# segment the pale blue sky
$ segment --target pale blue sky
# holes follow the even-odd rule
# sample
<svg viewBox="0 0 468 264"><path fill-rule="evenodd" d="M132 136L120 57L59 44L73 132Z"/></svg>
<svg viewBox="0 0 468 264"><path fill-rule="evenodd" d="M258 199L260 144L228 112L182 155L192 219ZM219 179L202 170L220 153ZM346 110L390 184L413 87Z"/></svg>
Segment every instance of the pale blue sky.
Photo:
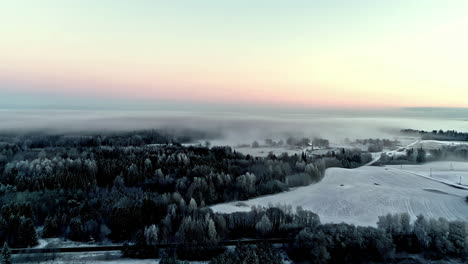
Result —
<svg viewBox="0 0 468 264"><path fill-rule="evenodd" d="M7 96L13 94L16 101L23 94L53 95L71 98L78 97L99 100L113 99L178 101L182 98L195 102L216 102L311 107L335 107L468 106L464 98L468 97L468 78L465 71L468 66L468 0L395 0L391 1L351 0L308 1L260 0L215 1L87 0L66 1L60 0L13 0L0 2L0 31L2 42L0 53L0 95Z"/></svg>

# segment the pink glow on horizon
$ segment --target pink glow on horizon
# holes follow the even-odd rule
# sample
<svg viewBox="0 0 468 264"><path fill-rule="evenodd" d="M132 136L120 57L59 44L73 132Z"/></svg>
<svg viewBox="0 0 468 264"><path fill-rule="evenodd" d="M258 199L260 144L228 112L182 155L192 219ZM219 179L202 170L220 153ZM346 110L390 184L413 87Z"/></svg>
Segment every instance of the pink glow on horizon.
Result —
<svg viewBox="0 0 468 264"><path fill-rule="evenodd" d="M71 78L64 74L25 73L17 74L13 73L0 75L0 79L6 80L11 83L22 92L49 93L70 96L77 96L101 98L148 100L183 100L208 103L212 102L233 104L237 103L307 107L336 108L364 108L387 107L391 104L369 104L367 98L357 98L353 101L338 96L332 92L327 92L326 88L314 89L314 96L303 95L296 92L291 94L287 89L278 89L273 94L271 85L267 87L262 84L253 85L244 80L229 85L217 83L203 82L198 80L174 81L162 78L154 79L149 81L137 80L115 80L103 79L90 76L75 75Z"/></svg>
<svg viewBox="0 0 468 264"><path fill-rule="evenodd" d="M328 88L324 86L311 89L298 87L290 90L284 87L265 84L247 80L227 81L223 84L218 80L212 82L195 79L176 80L167 76L137 78L130 78L123 76L97 76L56 71L52 74L45 71L23 72L17 73L10 70L7 75L4 70L0 76L0 81L7 82L15 85L15 91L41 93L49 93L67 96L76 96L94 98L107 98L137 100L168 100L234 104L271 105L306 108L358 108L363 109L405 107L409 105L413 106L411 98L388 97L383 101L376 100L377 95L371 94L365 95L353 94ZM444 107L448 105L436 104L431 100L420 98L420 106L437 106ZM463 107L463 104L459 104L451 107Z"/></svg>

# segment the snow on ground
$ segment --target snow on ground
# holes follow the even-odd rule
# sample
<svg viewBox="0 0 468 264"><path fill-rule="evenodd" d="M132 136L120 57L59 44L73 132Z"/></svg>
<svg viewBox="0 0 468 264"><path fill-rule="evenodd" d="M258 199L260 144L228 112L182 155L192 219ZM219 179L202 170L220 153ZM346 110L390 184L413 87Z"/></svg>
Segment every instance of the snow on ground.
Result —
<svg viewBox="0 0 468 264"><path fill-rule="evenodd" d="M417 165L387 165L386 167L392 168L399 169L412 172L437 179L448 181L455 184L459 184L461 178L462 185L468 186L468 162L459 162L443 161L438 162L433 162Z"/></svg>
<svg viewBox="0 0 468 264"><path fill-rule="evenodd" d="M49 242L47 239L38 239L38 245L33 248L46 248Z"/></svg>
<svg viewBox="0 0 468 264"><path fill-rule="evenodd" d="M136 259L122 258L120 251L113 251L109 252L83 253L63 253L52 255L54 254L44 254L38 255L34 254L22 255L13 255L12 257L13 263L30 263L53 264L63 264L67 263L82 264L115 264L158 264L160 260L154 259ZM191 261L190 264L207 264L208 262Z"/></svg>
<svg viewBox="0 0 468 264"><path fill-rule="evenodd" d="M334 223L345 222L353 224L375 226L379 216L389 213L395 213L408 212L414 220L418 214L433 218L444 217L450 220L468 220L468 205L465 201L468 191L455 188L439 182L406 172L382 167L370 167L366 166L355 169L332 168L327 170L324 179L319 183L295 189L291 191L249 200L242 203L234 202L216 205L211 207L214 211L227 213L237 211L248 211L252 205L264 206L282 204L282 205L301 206L305 209L313 211L319 215L323 223Z"/></svg>
<svg viewBox="0 0 468 264"><path fill-rule="evenodd" d="M270 152L277 156L279 156L284 153L288 153L289 157L295 154L301 154L305 150L301 148L285 147L270 147L262 146L257 148L247 147L235 147L234 149L239 152L245 155L249 155L257 157L267 157Z"/></svg>
<svg viewBox="0 0 468 264"><path fill-rule="evenodd" d="M365 165L369 166L379 161L381 157L381 154L384 153L389 156L392 157L392 156L395 157L402 155L406 155L406 149L408 149L412 148L422 140L417 140L410 143L404 147L400 147L394 150L390 151L381 152L373 154L373 160L367 164Z"/></svg>
<svg viewBox="0 0 468 264"><path fill-rule="evenodd" d="M33 248L57 248L78 247L99 246L107 246L118 245L120 244L115 244L108 242L93 243L91 242L88 243L84 242L79 242L68 240L67 240L60 238L47 238L43 239L39 239L38 242L39 244Z"/></svg>
<svg viewBox="0 0 468 264"><path fill-rule="evenodd" d="M386 149L385 151L373 154L379 157L381 153L385 153L390 156L406 155L406 149L414 148L415 149L423 147L425 149L437 149L443 146L458 145L468 145L468 142L456 141L448 141L426 140L419 140L416 138L405 138L394 138L400 141L400 146L398 146L393 150ZM277 156L287 152L289 155L300 154L306 150L306 148L290 147L291 146L273 147L261 146L257 148L253 148L249 146L242 147L234 147L235 150L241 153L261 157L266 157L271 152ZM350 149L361 149L362 151L366 151L368 147L367 145L353 144L355 143L330 142L330 148L311 151L314 154L319 155L323 155L330 151L336 151L343 148Z"/></svg>
<svg viewBox="0 0 468 264"><path fill-rule="evenodd" d="M421 148L421 147L425 149L438 149L442 147L443 146L452 146L467 145L468 147L468 142L464 141L447 141L429 140L422 140L417 143L413 145L413 148Z"/></svg>

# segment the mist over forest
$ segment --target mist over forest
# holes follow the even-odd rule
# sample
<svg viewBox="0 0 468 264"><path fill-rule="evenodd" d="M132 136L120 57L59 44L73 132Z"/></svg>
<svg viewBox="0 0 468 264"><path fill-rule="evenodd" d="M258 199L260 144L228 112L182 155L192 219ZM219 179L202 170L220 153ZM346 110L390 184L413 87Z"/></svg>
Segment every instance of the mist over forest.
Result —
<svg viewBox="0 0 468 264"><path fill-rule="evenodd" d="M26 110L0 110L0 133L24 133L37 132L49 134L63 133L68 134L83 134L99 132L121 132L152 129L183 132L194 131L205 133L210 141L217 145L232 145L246 143L267 138L306 137L318 137L325 138L335 141L340 141L346 138L351 139L362 138L395 137L401 129L410 128L423 130L444 129L463 130L466 123L463 118L454 118L452 114L456 111L463 115L464 109L432 109L432 114L421 116L429 110L414 109L363 111L325 110L321 109L313 110L287 109L283 111L264 108L254 109L239 109L226 108L220 110L210 109L201 109L197 111L147 110L112 111L104 110L66 110L48 109ZM452 117L447 118L446 112Z"/></svg>
<svg viewBox="0 0 468 264"><path fill-rule="evenodd" d="M187 105L180 107L165 105L156 106L124 104L118 108L110 102L100 107L83 107L79 101L76 107L62 108L59 104L26 109L21 107L0 110L0 243L4 243L1 259L10 260L10 251L44 247L61 248L68 244L96 246L118 245L119 251L108 260L136 259L160 259L162 263L178 263L182 260L218 263L316 263L405 263L407 258L441 261L448 258L460 264L467 258L466 230L467 186L461 183L462 177L452 170L454 166L463 168L468 156L466 141L466 109L416 108L367 110L277 108L260 107ZM421 179L424 175L409 177L402 166L428 166L435 161L441 171L450 164L450 171L437 172L439 178ZM26 254L16 254L13 259L29 261L56 260L64 257L43 255L37 260ZM255 244L251 246L237 244L231 249L227 246L240 241ZM410 198L412 208L399 206ZM421 200L429 201L430 207L419 205ZM172 249L160 248L168 243L174 245ZM431 216L443 214L438 220ZM86 253L77 253L78 259Z"/></svg>

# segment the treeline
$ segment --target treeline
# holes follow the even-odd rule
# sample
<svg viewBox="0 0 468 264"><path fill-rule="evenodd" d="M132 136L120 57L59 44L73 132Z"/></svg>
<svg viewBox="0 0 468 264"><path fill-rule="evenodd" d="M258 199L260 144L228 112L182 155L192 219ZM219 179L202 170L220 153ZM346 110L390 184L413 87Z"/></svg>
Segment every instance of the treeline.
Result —
<svg viewBox="0 0 468 264"><path fill-rule="evenodd" d="M437 219L427 219L420 215L413 224L409 215L404 213L379 217L378 228L370 227L363 227L345 224L328 224L320 225L313 229L307 228L302 230L295 238L289 249L289 256L296 261L309 261L313 263L370 263L375 262L386 263L391 262L395 257L395 253L401 253L420 254L430 259L437 259L458 258L466 261L468 254L468 247L466 239L468 235L468 222L456 221L450 222L442 218Z"/></svg>
<svg viewBox="0 0 468 264"><path fill-rule="evenodd" d="M446 130L448 131L440 130L435 130L428 132L429 131L419 130L409 129L405 129L400 131L404 134L410 134L419 136L424 140L431 140L452 141L468 141L468 133L464 132L460 132L453 130Z"/></svg>
<svg viewBox="0 0 468 264"><path fill-rule="evenodd" d="M196 209L192 207L177 212L177 214L172 214L159 225L146 227L144 231L137 234L134 240L135 244L128 246L124 251L124 255L131 257L152 258L160 256L160 252L149 246L159 243L175 242L183 244L173 252L181 259L198 260L209 260L224 252L225 248L219 245L220 241L224 240L250 238L266 238L287 237L294 238L293 234L307 227L317 227L320 223L319 217L314 213L298 208L296 215L290 207L253 208L248 212L238 212L230 214L215 214L209 209Z"/></svg>
<svg viewBox="0 0 468 264"><path fill-rule="evenodd" d="M389 164L393 165L408 164L418 164L427 162L440 161L464 161L468 160L468 146L464 145L448 145L446 146L441 146L440 148L436 149L413 148L407 149L403 155L388 156L387 154L383 153L379 161L376 165L381 164Z"/></svg>
<svg viewBox="0 0 468 264"><path fill-rule="evenodd" d="M382 139L377 138L375 139L370 138L368 139L359 139L355 140L355 143L363 145L368 145L368 151L371 152L382 152L384 148L394 148L398 146L400 142L398 140Z"/></svg>
<svg viewBox="0 0 468 264"><path fill-rule="evenodd" d="M468 254L467 248L468 222L458 221L448 221L442 218L431 220L419 215L413 223L408 213L380 216L376 227L364 227L345 224L322 224L317 215L300 207L294 210L289 206L265 207L253 207L251 211L226 214L216 214L205 208L197 208L193 205L168 208L168 212L175 211L158 224L149 224L133 233L133 244L127 244L123 252L126 257L149 258L162 258L162 263L181 263L176 259L197 260L211 260L211 264L226 263L283 263L278 249L266 244L254 246L237 246L234 252L219 245L221 240L244 238L289 238L291 242L282 248L289 258L297 262L322 263L391 263L397 260L398 253L418 254L428 259L458 259L463 262L467 260ZM179 248L160 251L154 245L169 242L184 243ZM26 215L29 209L23 207L16 210L24 210Z"/></svg>
<svg viewBox="0 0 468 264"><path fill-rule="evenodd" d="M468 221L448 221L443 218L433 219L435 218L427 219L420 214L415 221L411 223L410 216L406 213L401 214L390 214L380 217L377 224L379 229L383 230L390 235L395 245L395 250L411 253L422 253L426 257L432 259L437 259L453 257L467 260L468 254L468 242L466 238L468 237Z"/></svg>
<svg viewBox="0 0 468 264"><path fill-rule="evenodd" d="M387 263L395 261L398 254L403 253L420 255L428 259L455 259L466 260L468 255L466 238L468 234L468 222L458 221L448 221L442 218L436 219L428 219L420 215L413 223L407 213L381 216L376 227L364 227L345 224L321 224L319 217L315 214L299 207L294 211L289 207L254 208L249 212L239 212L228 214L214 214L210 211L204 211L205 216L199 214L199 220L194 220L193 215L186 216L188 223L183 220L178 241L183 241L184 245L168 253L173 257L177 256L181 259L198 260L212 259L211 263L282 263L278 251L265 244L254 247L238 246L233 253L220 246L218 242L224 239L253 238L289 238L291 242L282 248L291 260L301 263L305 261L311 263ZM162 231L156 227L151 227L144 232L144 237L138 240L137 244L127 247L124 253L131 257L151 258L158 257L161 253L155 248L147 246L165 240L158 236ZM160 255L168 255L167 251Z"/></svg>
<svg viewBox="0 0 468 264"><path fill-rule="evenodd" d="M51 134L34 132L24 133L0 133L0 145L15 145L22 148L37 149L41 149L51 147L88 147L111 146L142 146L148 144L190 143L209 138L214 138L219 135L215 133L211 133L188 129L180 130L168 129L162 130L143 130L127 132L103 132L96 134L87 133L69 134L65 135L59 134Z"/></svg>
<svg viewBox="0 0 468 264"><path fill-rule="evenodd" d="M329 151L323 155L317 155L314 157L329 158L329 167L355 168L359 167L372 161L372 155L368 152L364 152L358 149L346 149L342 148L335 151Z"/></svg>
<svg viewBox="0 0 468 264"><path fill-rule="evenodd" d="M314 139L307 138L303 138L289 137L285 140L281 139L277 141L276 141L272 139L265 139L264 143L263 145L257 141L255 141L250 145L254 148L257 148L261 146L272 147L279 147L283 146L296 147L305 147L310 146L318 148L329 148L329 140L320 138L312 138Z"/></svg>

